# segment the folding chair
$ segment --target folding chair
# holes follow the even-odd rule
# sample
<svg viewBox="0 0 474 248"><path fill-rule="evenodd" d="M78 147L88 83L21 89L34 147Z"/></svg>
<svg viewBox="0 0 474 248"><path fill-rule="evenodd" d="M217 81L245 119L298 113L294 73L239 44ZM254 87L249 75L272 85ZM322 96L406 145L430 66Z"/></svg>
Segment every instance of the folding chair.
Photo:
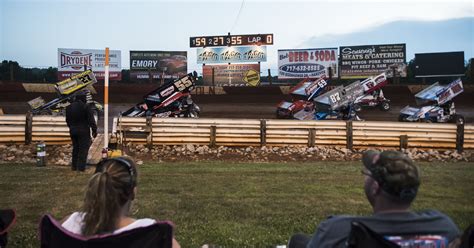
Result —
<svg viewBox="0 0 474 248"><path fill-rule="evenodd" d="M16 212L12 209L6 209L4 210L0 210L0 248L4 248L6 247L8 242L7 235L9 230L13 225L16 221Z"/></svg>
<svg viewBox="0 0 474 248"><path fill-rule="evenodd" d="M460 248L473 248L474 246L474 224L471 224L464 232L461 238L461 241Z"/></svg>
<svg viewBox="0 0 474 248"><path fill-rule="evenodd" d="M351 231L348 240L348 247L354 248L365 247L372 247L389 248L402 247L406 248L417 247L426 247L441 248L448 247L449 243L448 238L435 234L418 233L408 234L379 234L369 228L360 222L353 222L351 225Z"/></svg>
<svg viewBox="0 0 474 248"><path fill-rule="evenodd" d="M64 247L73 248L126 248L132 247L155 248L172 248L173 227L170 222L158 222L150 226L137 228L116 234L95 235L86 237L72 233L64 229L59 222L49 215L45 215L40 222L40 236L41 248L60 248Z"/></svg>
<svg viewBox="0 0 474 248"><path fill-rule="evenodd" d="M394 243L389 241L379 234L373 231L369 228L363 224L359 222L351 222L351 231L348 238L347 243L347 247L352 248L364 248L368 247L379 248L399 248L400 246Z"/></svg>

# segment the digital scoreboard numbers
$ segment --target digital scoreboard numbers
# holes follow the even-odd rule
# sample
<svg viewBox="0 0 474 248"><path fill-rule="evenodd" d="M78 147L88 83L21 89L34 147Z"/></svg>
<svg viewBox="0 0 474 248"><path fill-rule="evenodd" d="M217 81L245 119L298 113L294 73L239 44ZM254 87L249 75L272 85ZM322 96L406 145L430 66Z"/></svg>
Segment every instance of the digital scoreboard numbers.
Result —
<svg viewBox="0 0 474 248"><path fill-rule="evenodd" d="M216 36L212 36L190 37L190 47L204 47L227 46L236 46L259 45L273 45L273 34L256 34L252 35L228 35Z"/></svg>

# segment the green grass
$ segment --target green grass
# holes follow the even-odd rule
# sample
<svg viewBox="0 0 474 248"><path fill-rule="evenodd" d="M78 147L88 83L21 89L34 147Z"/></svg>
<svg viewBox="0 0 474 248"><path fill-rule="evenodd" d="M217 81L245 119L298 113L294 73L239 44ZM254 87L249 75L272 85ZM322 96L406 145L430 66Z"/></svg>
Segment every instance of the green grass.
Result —
<svg viewBox="0 0 474 248"><path fill-rule="evenodd" d="M368 215L372 212L362 190L363 180L358 162L283 163L254 164L250 163L210 162L196 163L144 164L139 169L139 192L133 208L134 217L149 217L172 220L176 225L176 238L183 247L198 247L204 244L216 244L228 247L263 247L285 243L294 232L312 233L319 222L332 214ZM17 223L10 232L9 247L38 247L37 229L40 217L45 213L50 213L59 219L80 208L84 187L91 174L77 174L64 167L52 167L38 168L31 164L21 165L1 164L0 169L0 208L15 208L18 215ZM422 171L422 185L413 209L437 209L449 214L461 229L465 229L470 223L474 223L474 163L420 163Z"/></svg>

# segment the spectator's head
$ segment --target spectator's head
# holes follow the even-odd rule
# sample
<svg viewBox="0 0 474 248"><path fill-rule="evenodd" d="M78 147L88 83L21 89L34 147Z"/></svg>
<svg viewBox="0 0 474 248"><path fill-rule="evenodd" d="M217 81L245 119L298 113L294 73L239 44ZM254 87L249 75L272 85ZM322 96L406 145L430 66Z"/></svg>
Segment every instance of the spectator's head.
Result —
<svg viewBox="0 0 474 248"><path fill-rule="evenodd" d="M388 209L401 210L408 209L415 198L420 184L419 173L419 169L409 157L402 153L397 151L389 151L379 152L371 150L364 152L362 159L364 165L363 174L366 174L364 188L367 197L375 212Z"/></svg>
<svg viewBox="0 0 474 248"><path fill-rule="evenodd" d="M77 101L81 101L85 103L86 103L87 99L87 93L84 91L83 90L79 91L77 94L76 92L75 99Z"/></svg>
<svg viewBox="0 0 474 248"><path fill-rule="evenodd" d="M85 196L83 210L85 214L82 234L87 236L97 234L113 232L116 228L117 222L121 215L126 215L130 208L131 202L134 198L136 193L137 173L135 163L130 158L124 157L118 157L104 160L97 165L95 174L90 178Z"/></svg>

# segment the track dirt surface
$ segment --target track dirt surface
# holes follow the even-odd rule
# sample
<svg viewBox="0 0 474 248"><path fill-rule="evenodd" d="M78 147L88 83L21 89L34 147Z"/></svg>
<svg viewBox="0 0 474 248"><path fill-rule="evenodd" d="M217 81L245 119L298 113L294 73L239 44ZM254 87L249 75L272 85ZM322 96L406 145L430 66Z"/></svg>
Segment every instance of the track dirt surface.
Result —
<svg viewBox="0 0 474 248"><path fill-rule="evenodd" d="M282 94L278 87L264 87L256 89L244 89L237 87L224 89L229 94L223 95L193 95L193 99L201 108L201 118L236 118L259 119L275 119L276 107L279 102L283 100L290 100L291 96ZM395 86L389 85L384 88L385 97L391 100L391 109L388 111L383 111L378 108L365 108L358 114L362 119L372 121L398 121L399 111L407 105L416 106L414 95L407 86ZM152 90L157 86L140 84L138 85L125 85L111 86L110 93L110 102L109 106L110 126L112 123L112 118L129 109L142 100L144 95ZM0 92L0 106L5 114L25 114L29 108L26 102L41 95L47 101L53 99L56 95L52 93L35 93L25 92L23 88L16 85L3 88ZM455 99L456 108L457 112L465 117L466 123L474 123L474 88L469 88ZM98 86L98 94L94 95L95 100L103 102L103 94Z"/></svg>

